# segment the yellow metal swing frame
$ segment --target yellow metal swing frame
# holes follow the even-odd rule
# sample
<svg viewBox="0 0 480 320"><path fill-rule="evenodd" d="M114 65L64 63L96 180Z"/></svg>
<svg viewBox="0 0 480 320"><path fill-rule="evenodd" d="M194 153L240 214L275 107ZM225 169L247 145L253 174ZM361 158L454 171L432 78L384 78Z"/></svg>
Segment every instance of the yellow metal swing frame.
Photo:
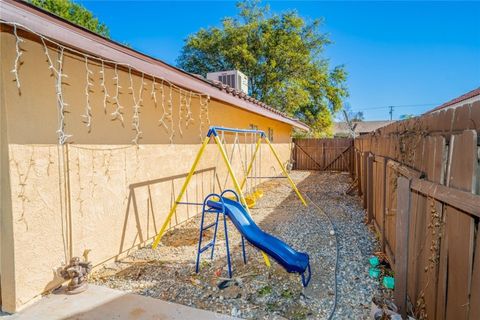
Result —
<svg viewBox="0 0 480 320"><path fill-rule="evenodd" d="M291 186L303 204L307 207L307 204L279 158L278 154L263 131L259 130L255 130L237 129L221 127L210 127L208 132L196 156L192 166L180 191L167 217L155 239L152 245L153 249L156 249L171 219L177 208L177 205L181 202L189 183L204 152L212 137L217 145L228 170L230 178L232 179L235 189L239 196L241 202L245 207L249 215L250 212L242 190L250 173L263 138L268 145L284 174L287 178ZM218 135L218 131L237 133L250 133L259 134L255 149L247 169L247 171L240 184L236 177L224 147ZM263 251L262 253L266 266L270 267L270 262L268 257Z"/></svg>

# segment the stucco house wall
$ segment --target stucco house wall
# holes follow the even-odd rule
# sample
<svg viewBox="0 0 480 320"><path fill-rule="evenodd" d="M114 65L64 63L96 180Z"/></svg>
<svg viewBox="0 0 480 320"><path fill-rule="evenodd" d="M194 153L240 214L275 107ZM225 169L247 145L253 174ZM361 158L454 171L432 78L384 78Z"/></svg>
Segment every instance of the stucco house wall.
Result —
<svg viewBox="0 0 480 320"><path fill-rule="evenodd" d="M72 136L66 145L59 145L57 139L58 119L54 78L49 70L43 46L37 37L19 30L19 35L24 39L19 74L21 86L18 91L12 68L16 53L12 28L2 25L1 34L0 135L1 201L0 263L2 310L9 312L17 311L61 282L53 271L74 256L81 256L85 250L90 250L89 258L96 266L122 255L136 247L149 244L164 221L172 203L172 198L180 188L184 178L171 179L173 176L187 173L200 146L200 136L207 133L207 124L200 130L200 100L193 98L191 103L193 122L186 126L185 121L179 119L180 92L173 90L173 124L176 132L171 145L168 132L158 123L163 113L162 107L151 96L152 80L146 77L140 114L140 129L142 133L138 147L131 142L136 133L132 128L133 98L129 90L129 72L125 69L119 69L119 80L122 88L119 99L123 109L124 124L112 118L111 113L115 107L110 101L104 110L99 63L92 61L88 63L93 85L88 93L92 111L92 126L90 132L84 122L86 73L85 60L80 56L66 53L64 59L64 73L68 75L63 84L64 98L69 105L65 117L65 131ZM210 125L245 128L252 124L263 130L273 129L275 147L284 163L290 158L292 126L239 108L234 105L211 99L209 106ZM221 185L225 181L226 169L214 144L210 144L197 169L216 168L194 176L188 190L189 201L202 201L204 196L218 186L212 173L217 172ZM262 175L269 176L280 174L280 170L267 146L262 146ZM198 209L182 206L172 220L171 228L193 216ZM108 65L105 72L107 92L114 93L113 67ZM237 175L241 177L241 158L236 156L232 162ZM132 74L134 87L137 93L141 80L140 74ZM57 58L57 51L52 46L49 50L51 57ZM252 150L249 145L242 148L242 155Z"/></svg>

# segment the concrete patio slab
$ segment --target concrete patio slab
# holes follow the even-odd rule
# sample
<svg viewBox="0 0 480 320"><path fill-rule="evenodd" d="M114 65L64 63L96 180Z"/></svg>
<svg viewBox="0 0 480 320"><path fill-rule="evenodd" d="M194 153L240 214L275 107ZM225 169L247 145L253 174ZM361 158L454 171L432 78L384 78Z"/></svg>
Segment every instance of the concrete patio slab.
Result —
<svg viewBox="0 0 480 320"><path fill-rule="evenodd" d="M231 320L238 319L229 316L186 306L161 300L94 285L89 285L89 287L85 292L75 295L67 295L62 291L46 296L31 306L13 315L5 316L1 316L1 320L48 320L59 319L92 320L123 319L140 320L144 319L179 320L187 319L204 320L216 320L220 319Z"/></svg>

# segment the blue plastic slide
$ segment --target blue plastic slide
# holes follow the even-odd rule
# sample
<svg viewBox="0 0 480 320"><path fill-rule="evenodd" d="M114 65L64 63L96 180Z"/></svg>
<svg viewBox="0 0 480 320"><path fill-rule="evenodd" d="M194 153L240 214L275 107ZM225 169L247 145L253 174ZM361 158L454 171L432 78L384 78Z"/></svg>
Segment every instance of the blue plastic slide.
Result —
<svg viewBox="0 0 480 320"><path fill-rule="evenodd" d="M255 223L246 210L239 202L223 197L222 197L225 208L225 213L243 236L253 245L273 258L289 272L295 272L301 274L303 286L307 286L311 276L308 254L296 251L284 242L260 229ZM222 210L222 203L218 201L208 200L207 205L212 208ZM308 277L305 276L305 272L308 268Z"/></svg>

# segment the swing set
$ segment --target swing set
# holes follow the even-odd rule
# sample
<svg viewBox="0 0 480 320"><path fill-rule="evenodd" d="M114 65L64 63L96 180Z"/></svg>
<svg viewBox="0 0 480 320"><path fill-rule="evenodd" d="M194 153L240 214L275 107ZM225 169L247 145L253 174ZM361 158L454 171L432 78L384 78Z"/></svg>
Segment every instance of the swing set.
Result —
<svg viewBox="0 0 480 320"><path fill-rule="evenodd" d="M307 206L307 204L293 181L281 161L278 154L269 140L264 131L253 129L240 129L212 126L209 130L196 156L192 166L178 195L170 210L168 215L153 243L152 248L156 249L172 217L176 211L178 205L205 205L205 203L196 203L182 202L183 197L199 162L207 146L212 138L217 146L228 170L228 174L225 179L223 188L220 186L221 189L225 189L228 177L232 180L234 189L238 202L245 210L247 215L251 220L251 217L249 209L253 207L257 198L263 197L263 191L257 188L258 184L262 179L271 177L261 177L261 147L262 141L266 143L274 156L284 175L288 181L303 205ZM243 135L245 144L243 152L244 161L242 164L243 177L240 183L235 174L232 165L234 158L235 149L237 149L241 157L240 136ZM225 134L234 134L234 140L230 156L227 154L226 145ZM247 141L250 137L250 151L251 158L247 162ZM270 262L267 254L261 251L266 265L270 268ZM223 202L223 192L220 198ZM253 176L250 175L253 169Z"/></svg>

